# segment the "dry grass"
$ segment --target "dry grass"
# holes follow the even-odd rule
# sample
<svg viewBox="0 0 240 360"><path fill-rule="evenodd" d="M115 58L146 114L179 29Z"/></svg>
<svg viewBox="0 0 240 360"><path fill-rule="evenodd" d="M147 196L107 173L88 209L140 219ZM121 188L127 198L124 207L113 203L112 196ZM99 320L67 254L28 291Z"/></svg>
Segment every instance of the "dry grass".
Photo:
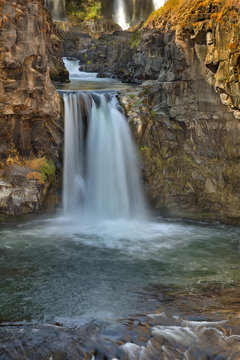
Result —
<svg viewBox="0 0 240 360"><path fill-rule="evenodd" d="M185 27L206 19L213 19L217 22L228 24L230 22L231 24L235 23L239 23L240 7L240 0L168 0L163 7L151 14L144 27L157 28L173 28L177 26Z"/></svg>
<svg viewBox="0 0 240 360"><path fill-rule="evenodd" d="M43 158L38 158L30 160L25 160L24 163L25 167L41 172L43 166L46 161L46 157L41 157Z"/></svg>
<svg viewBox="0 0 240 360"><path fill-rule="evenodd" d="M31 179L37 180L39 184L43 184L44 182L42 175L40 172L29 172L26 176L26 180L33 180Z"/></svg>

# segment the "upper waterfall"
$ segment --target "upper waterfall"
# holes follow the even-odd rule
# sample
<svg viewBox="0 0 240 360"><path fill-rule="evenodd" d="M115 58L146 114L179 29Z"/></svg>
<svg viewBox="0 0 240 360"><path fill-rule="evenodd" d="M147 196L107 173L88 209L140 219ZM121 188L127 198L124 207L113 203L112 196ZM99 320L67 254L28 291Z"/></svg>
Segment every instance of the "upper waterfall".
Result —
<svg viewBox="0 0 240 360"><path fill-rule="evenodd" d="M64 20L65 14L65 0L45 0L45 5L49 10L51 13L54 20Z"/></svg>
<svg viewBox="0 0 240 360"><path fill-rule="evenodd" d="M165 4L166 0L153 0L153 5L155 10L159 9L161 7Z"/></svg>
<svg viewBox="0 0 240 360"><path fill-rule="evenodd" d="M125 30L131 26L135 26L137 24L141 21L145 21L151 12L159 8L165 4L165 0L145 0L144 2L141 0L114 0L113 7L113 20L122 27L123 30Z"/></svg>
<svg viewBox="0 0 240 360"><path fill-rule="evenodd" d="M114 0L114 12L113 17L115 22L120 25L123 30L126 30L128 27L129 29L129 23L127 19L128 17L127 12L126 5L124 0Z"/></svg>
<svg viewBox="0 0 240 360"><path fill-rule="evenodd" d="M141 187L140 174L140 166L137 153L126 118L120 110L116 95L108 94L84 93L64 94L65 116L64 175L64 185L63 202L65 215L71 215L78 214L89 219L145 218L147 213L144 198Z"/></svg>

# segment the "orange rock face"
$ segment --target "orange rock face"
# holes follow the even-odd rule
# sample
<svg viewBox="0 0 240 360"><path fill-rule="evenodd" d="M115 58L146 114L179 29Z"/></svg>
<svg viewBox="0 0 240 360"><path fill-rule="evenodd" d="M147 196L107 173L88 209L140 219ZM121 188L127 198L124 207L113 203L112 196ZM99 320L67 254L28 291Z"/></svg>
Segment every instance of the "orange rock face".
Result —
<svg viewBox="0 0 240 360"><path fill-rule="evenodd" d="M57 163L59 159L62 140L62 124L60 120L60 99L50 79L48 65L47 46L51 33L51 27L48 21L48 15L45 9L43 0L0 0L0 135L1 141L0 148L1 178L6 180L7 159L16 157L20 163L27 159L45 156ZM22 186L16 182L10 184L12 188ZM0 200L0 211L8 212L7 207L1 208ZM41 200L35 209L40 207Z"/></svg>

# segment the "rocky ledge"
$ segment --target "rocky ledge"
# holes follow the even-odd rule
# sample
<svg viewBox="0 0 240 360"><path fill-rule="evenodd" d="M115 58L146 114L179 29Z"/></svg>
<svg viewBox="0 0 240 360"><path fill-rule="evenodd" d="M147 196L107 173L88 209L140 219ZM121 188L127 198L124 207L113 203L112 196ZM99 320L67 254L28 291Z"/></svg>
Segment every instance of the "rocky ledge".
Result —
<svg viewBox="0 0 240 360"><path fill-rule="evenodd" d="M0 40L1 44L0 55L0 135L1 139L0 152L0 187L1 191L0 206L0 213L13 214L23 214L33 212L41 208L45 197L54 183L50 174L44 174L45 165L53 164L55 175L55 165L61 161L61 154L63 127L60 117L60 99L50 79L46 44L50 41L51 34L51 25L48 21L49 17L42 0L7 0L0 3Z"/></svg>

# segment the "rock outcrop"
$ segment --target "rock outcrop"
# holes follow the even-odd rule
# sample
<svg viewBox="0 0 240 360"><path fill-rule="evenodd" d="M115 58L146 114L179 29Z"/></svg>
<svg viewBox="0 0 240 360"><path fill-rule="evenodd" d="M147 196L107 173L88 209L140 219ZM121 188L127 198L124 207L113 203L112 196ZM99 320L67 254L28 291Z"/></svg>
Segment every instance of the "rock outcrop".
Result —
<svg viewBox="0 0 240 360"><path fill-rule="evenodd" d="M1 180L0 189L0 213L13 214L23 214L35 211L41 208L43 202L53 183L52 175L56 164L60 162L61 153L63 126L60 119L60 99L50 79L47 52L47 44L50 40L51 32L51 25L48 21L48 15L42 0L1 0L0 5L0 134L1 139L0 152L0 176ZM44 170L49 164L53 165L50 173L44 174ZM26 165L30 161L31 167ZM35 159L39 160L36 165Z"/></svg>
<svg viewBox="0 0 240 360"><path fill-rule="evenodd" d="M63 57L63 49L62 45L63 39L61 32L58 29L56 25L52 20L52 18L49 12L46 12L47 16L47 22L49 25L49 33L46 45L46 47L48 58L48 62L50 73L50 77L52 81L57 82L69 82L69 74L65 67L62 59Z"/></svg>
<svg viewBox="0 0 240 360"><path fill-rule="evenodd" d="M232 2L230 7L223 1L205 2L199 1L187 1L175 11L171 10L165 15L155 14L144 30L141 42L138 46L133 62L144 54L149 56L148 64L158 59L161 64L157 79L153 81L144 82L136 94L122 95L121 99L134 130L139 145L147 188L152 202L155 207L170 215L205 220L218 220L236 224L240 224L240 167L239 163L240 151L240 114L239 63L240 59L239 40L239 7Z"/></svg>
<svg viewBox="0 0 240 360"><path fill-rule="evenodd" d="M120 97L133 128L140 147L147 189L153 205L167 214L189 218L221 221L240 224L240 194L239 190L240 176L239 158L240 128L240 63L239 2L227 0L216 1L188 0L168 1L163 8L153 13L142 27L126 32L121 31L101 36L97 39L83 39L76 46L72 43L71 51L64 45L65 56L73 55L79 59L83 70L97 72L102 76L110 76L119 78L124 81L143 84L138 90L128 95L124 94Z"/></svg>

